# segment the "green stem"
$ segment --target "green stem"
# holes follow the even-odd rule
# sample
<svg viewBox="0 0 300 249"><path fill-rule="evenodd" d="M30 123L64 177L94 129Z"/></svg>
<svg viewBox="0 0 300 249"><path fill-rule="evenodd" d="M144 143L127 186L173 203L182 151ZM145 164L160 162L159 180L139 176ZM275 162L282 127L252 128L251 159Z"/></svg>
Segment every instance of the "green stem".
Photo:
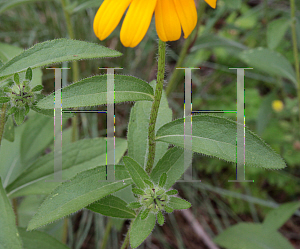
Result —
<svg viewBox="0 0 300 249"><path fill-rule="evenodd" d="M68 11L67 10L68 0L61 0L61 2L65 18L66 22L67 29L68 35L70 39L75 39L75 37L71 20L71 17ZM79 66L78 61L73 61L72 64L72 78L73 82L75 82L79 80ZM72 142L75 142L77 139L77 123L78 118L76 114L72 119ZM63 240L66 244L67 239L68 229L68 218L65 218L64 222L63 231Z"/></svg>
<svg viewBox="0 0 300 249"><path fill-rule="evenodd" d="M65 218L64 220L63 227L62 241L65 245L67 243L68 235L68 218Z"/></svg>
<svg viewBox="0 0 300 249"><path fill-rule="evenodd" d="M180 53L179 58L175 66L175 70L173 72L167 86L166 90L166 94L168 97L174 88L177 82L180 71L178 70L176 70L176 68L181 68L182 66L189 49L190 45L192 41L193 40L191 34L186 40Z"/></svg>
<svg viewBox="0 0 300 249"><path fill-rule="evenodd" d="M70 39L75 39L75 37L71 20L71 17L69 13L66 8L67 6L67 1L65 0L61 0L61 2L63 9L66 22L67 27L67 31ZM74 61L72 62L73 68L72 72L73 76L73 82L75 82L79 80L79 68L78 61Z"/></svg>
<svg viewBox="0 0 300 249"><path fill-rule="evenodd" d="M297 80L298 88L298 105L299 121L299 125L300 123L300 74L299 61L299 57L297 43L296 23L296 11L295 0L290 0L291 9L292 27L292 35L293 47L293 51L295 63L295 68Z"/></svg>
<svg viewBox="0 0 300 249"><path fill-rule="evenodd" d="M109 217L108 219L108 222L105 229L104 237L102 242L101 249L105 249L106 248L109 236L112 226L112 221Z"/></svg>
<svg viewBox="0 0 300 249"><path fill-rule="evenodd" d="M179 58L175 66L175 69L172 74L167 86L166 90L166 94L168 97L174 88L175 88L178 81L179 75L181 73L180 70L176 70L176 68L181 68L187 55L191 44L197 36L198 35L197 28L192 32L192 33L186 40L180 53ZM202 17L206 7L206 3L201 3L199 7L198 16L198 25L200 25L200 21Z"/></svg>
<svg viewBox="0 0 300 249"><path fill-rule="evenodd" d="M3 136L4 130L6 119L6 113L7 103L3 104L1 111L0 129L0 147L1 145L1 144Z"/></svg>
<svg viewBox="0 0 300 249"><path fill-rule="evenodd" d="M67 27L67 31L70 39L75 39L74 31L71 20L71 17L68 11L67 10L68 3L67 1L69 0L61 0L61 2L63 9ZM77 132L78 117L76 114L72 119L72 142L74 142L76 141L78 137ZM78 61L73 61L72 64L72 76L73 82L75 82L79 80L79 66Z"/></svg>
<svg viewBox="0 0 300 249"><path fill-rule="evenodd" d="M158 114L158 111L162 95L164 79L165 69L165 61L166 43L160 40L159 41L158 62L158 66L157 81L154 99L152 106L150 115L149 130L148 136L149 142L149 148L147 164L146 168L146 172L149 174L151 171L154 163L155 153L156 142L155 141L155 126Z"/></svg>

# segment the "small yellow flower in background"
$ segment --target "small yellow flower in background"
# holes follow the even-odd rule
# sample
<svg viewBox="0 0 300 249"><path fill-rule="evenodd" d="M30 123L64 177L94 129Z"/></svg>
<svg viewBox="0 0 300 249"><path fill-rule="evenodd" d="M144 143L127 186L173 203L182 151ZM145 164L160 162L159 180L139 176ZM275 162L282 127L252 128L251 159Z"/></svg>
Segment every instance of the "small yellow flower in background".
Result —
<svg viewBox="0 0 300 249"><path fill-rule="evenodd" d="M104 0L95 17L93 26L96 36L101 40L106 39L113 31L116 28L125 12L128 8L120 33L120 37L122 44L126 47L134 47L138 45L144 37L150 25L154 11L155 13L155 21L157 33L159 37L162 41L173 41L178 40L181 36L181 31L183 30L185 39L189 36L197 24L197 13L194 0ZM204 0L213 8L215 8L217 0Z"/></svg>
<svg viewBox="0 0 300 249"><path fill-rule="evenodd" d="M283 102L280 100L274 100L272 103L272 107L274 111L279 112L281 112L283 110L284 106Z"/></svg>

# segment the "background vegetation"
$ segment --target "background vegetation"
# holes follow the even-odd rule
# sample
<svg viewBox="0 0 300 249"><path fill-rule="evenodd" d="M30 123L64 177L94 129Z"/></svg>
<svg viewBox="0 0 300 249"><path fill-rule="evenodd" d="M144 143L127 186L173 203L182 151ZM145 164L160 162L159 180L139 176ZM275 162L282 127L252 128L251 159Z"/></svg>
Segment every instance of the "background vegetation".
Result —
<svg viewBox="0 0 300 249"><path fill-rule="evenodd" d="M257 223L262 222L268 212L283 203L299 200L300 187L300 138L298 114L297 81L294 67L295 59L293 51L290 9L290 2L286 0L218 0L216 11L210 8L202 0L198 1L199 20L197 28L190 39L168 43L167 54L166 83L165 87L174 120L183 116L184 90L184 74L179 70L174 73L175 67L201 67L201 70L194 70L192 90L193 110L236 110L236 71L228 68L245 67L255 68L246 72L245 83L245 109L246 125L268 143L286 161L287 167L282 170L268 170L246 167L246 179L254 180L254 183L231 183L227 181L235 178L235 165L217 159L194 154L193 165L195 179L201 179L202 183L176 183L175 188L179 190L180 195L192 203L191 209L194 221L198 221L210 237L214 238L232 225L243 221ZM110 37L101 43L95 36L92 27L94 16L102 0L45 1L2 1L0 3L0 58L3 63L12 51L4 49L4 43L26 49L38 42L67 37L100 44L123 53L122 57L109 59L82 61L78 62L79 76L72 70L66 70L63 74L63 87L75 80L102 73L98 68L109 67L123 67L122 74L135 76L149 82L156 78L157 37L154 22L139 46L133 49L123 47L119 38L120 27L116 29ZM67 218L47 226L42 229L71 248L105 248L100 246L106 244L106 248L118 248L129 223L116 219L108 218L85 209ZM53 148L53 119L44 117L37 122L35 131L28 129L30 120L39 119L35 113L30 112L24 125L15 128L15 138L13 142L4 139L1 149L0 156L9 153L12 159L27 155L26 164L18 160L1 160L0 176L6 176L4 184L8 185L39 155L49 153ZM164 227L157 227L142 248L207 248L186 216L181 212L175 212L169 216ZM106 136L106 119L104 114L90 114L82 113L77 116L78 139ZM30 196L13 199L14 208L17 214L19 226L26 227L43 199L44 195ZM300 248L300 212L296 214L278 230L296 248ZM130 110L134 103L116 104L116 137L126 137ZM42 69L41 73L36 73L36 80L44 86L43 94L54 92L54 75L52 70ZM66 120L63 127L63 143L72 143L71 120ZM296 6L298 47L300 48L300 2L296 0ZM235 113L224 113L218 114L235 120ZM61 67L77 67L72 63L63 63ZM16 165L11 172L3 172L12 164ZM33 141L29 147L25 147L24 141Z"/></svg>

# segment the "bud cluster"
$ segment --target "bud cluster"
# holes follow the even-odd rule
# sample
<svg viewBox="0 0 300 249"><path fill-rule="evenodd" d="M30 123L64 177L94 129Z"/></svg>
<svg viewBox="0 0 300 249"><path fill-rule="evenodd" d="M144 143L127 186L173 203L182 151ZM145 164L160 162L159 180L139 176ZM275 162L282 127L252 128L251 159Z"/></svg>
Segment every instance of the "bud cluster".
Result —
<svg viewBox="0 0 300 249"><path fill-rule="evenodd" d="M166 194L164 189L157 187L156 187L152 189L150 188L145 190L145 194L140 197L140 203L142 203L144 207L145 207L151 211L156 213L159 211L166 210L163 208L167 207L168 210L168 208L166 204L168 201L168 195Z"/></svg>
<svg viewBox="0 0 300 249"><path fill-rule="evenodd" d="M134 209L139 209L141 219L143 220L147 218L150 212L157 214L157 220L160 225L164 225L164 218L162 212L164 211L168 213L172 213L174 208L169 207L168 204L171 195L179 194L177 190L171 190L167 191L163 188L166 183L167 176L164 172L160 178L158 186L154 185L153 181L145 180L144 178L144 182L150 187L144 189L134 188L132 190L133 194L137 195L139 201L128 204L128 207Z"/></svg>
<svg viewBox="0 0 300 249"><path fill-rule="evenodd" d="M7 103L9 102L8 106L9 110L7 111L7 115L11 115L14 114L14 118L17 125L20 125L24 120L29 111L31 106L35 104L41 94L37 94L34 92L38 92L43 89L43 85L38 85L30 89L30 83L32 79L32 69L28 68L26 72L25 80L21 81L18 73L14 74L14 84L11 88L7 86L2 89L6 93L6 97L0 97L0 103Z"/></svg>

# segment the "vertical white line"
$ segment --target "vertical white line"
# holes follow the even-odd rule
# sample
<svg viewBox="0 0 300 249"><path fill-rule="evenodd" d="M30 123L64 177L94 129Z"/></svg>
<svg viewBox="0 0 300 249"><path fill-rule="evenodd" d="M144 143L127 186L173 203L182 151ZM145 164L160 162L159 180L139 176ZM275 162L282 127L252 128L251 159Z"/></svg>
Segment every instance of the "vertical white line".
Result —
<svg viewBox="0 0 300 249"><path fill-rule="evenodd" d="M253 69L251 68L229 68L232 69L236 69L237 71L237 133L236 142L237 146L236 151L236 180L229 180L229 182L254 182L251 180L245 180L245 86L244 88L245 81L244 76L245 78L245 69Z"/></svg>

